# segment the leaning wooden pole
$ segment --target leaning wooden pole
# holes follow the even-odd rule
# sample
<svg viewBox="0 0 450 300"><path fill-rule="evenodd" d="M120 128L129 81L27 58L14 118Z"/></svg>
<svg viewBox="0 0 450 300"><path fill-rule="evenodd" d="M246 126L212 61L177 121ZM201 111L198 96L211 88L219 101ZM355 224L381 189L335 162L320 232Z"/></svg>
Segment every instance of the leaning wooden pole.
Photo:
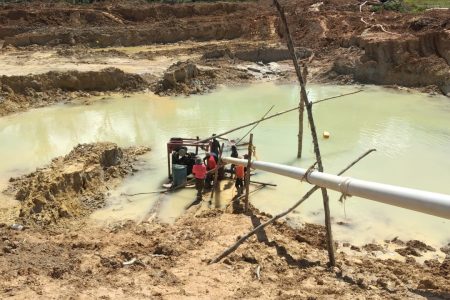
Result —
<svg viewBox="0 0 450 300"><path fill-rule="evenodd" d="M263 120L269 113L273 108L274 106L273 104L270 109L265 113L258 123L257 123L245 134L235 143L237 145L249 134L260 124L261 120Z"/></svg>
<svg viewBox="0 0 450 300"><path fill-rule="evenodd" d="M287 43L288 45L288 49L292 58L301 90L301 101L306 108L314 147L314 150L319 171L323 173L323 167L317 135L312 112L312 103L308 99L305 86L304 78L297 60L294 47L290 33L284 10L279 3L278 0L274 0L274 3L278 11L285 29ZM333 238L332 234L328 194L326 188L321 188L324 207L325 215L325 224L327 235L327 246L329 258L329 262L331 266L335 266L335 258Z"/></svg>
<svg viewBox="0 0 450 300"><path fill-rule="evenodd" d="M248 212L249 204L249 196L250 176L250 169L252 157L253 147L253 134L250 134L250 138L248 148L248 154L247 167L245 175L245 189L244 212L246 213Z"/></svg>
<svg viewBox="0 0 450 300"><path fill-rule="evenodd" d="M312 195L315 191L319 189L319 186L314 186L298 201L291 207L287 210L273 217L266 222L261 224L245 235L240 238L237 242L223 252L215 258L209 262L209 264L216 263L228 255L233 252L246 240L250 237L266 227L273 223L277 220L285 216L291 212ZM366 152L359 157L345 168L338 173L338 175L341 175L366 156L376 149L371 149Z"/></svg>

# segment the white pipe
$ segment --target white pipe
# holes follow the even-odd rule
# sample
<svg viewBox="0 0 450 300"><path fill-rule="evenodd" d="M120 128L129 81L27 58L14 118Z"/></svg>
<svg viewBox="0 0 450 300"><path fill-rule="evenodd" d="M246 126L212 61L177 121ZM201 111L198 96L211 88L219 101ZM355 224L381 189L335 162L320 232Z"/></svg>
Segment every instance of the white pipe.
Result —
<svg viewBox="0 0 450 300"><path fill-rule="evenodd" d="M314 185L334 190L350 196L356 196L424 213L448 219L450 219L450 195L436 193L396 186L367 181L333 175L316 171L309 172L305 177L307 169L260 161L254 161L250 164L252 168L270 172L300 180L303 179ZM225 157L222 161L238 165L247 165L247 160Z"/></svg>

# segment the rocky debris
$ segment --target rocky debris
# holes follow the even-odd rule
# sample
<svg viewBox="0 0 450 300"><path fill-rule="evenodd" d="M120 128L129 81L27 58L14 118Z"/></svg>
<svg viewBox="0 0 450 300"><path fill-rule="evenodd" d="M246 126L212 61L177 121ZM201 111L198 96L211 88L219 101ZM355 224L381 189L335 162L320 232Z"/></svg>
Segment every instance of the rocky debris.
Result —
<svg viewBox="0 0 450 300"><path fill-rule="evenodd" d="M410 255L418 257L422 256L422 252L431 251L437 251L434 248L420 241L415 240L411 240L406 243L406 247L405 248L401 248L394 250L398 253L403 256L407 256Z"/></svg>
<svg viewBox="0 0 450 300"><path fill-rule="evenodd" d="M381 245L370 243L371 244L367 244L362 247L365 250L369 252L379 251L383 252L384 250L384 249Z"/></svg>
<svg viewBox="0 0 450 300"><path fill-rule="evenodd" d="M417 288L420 289L438 289L438 287L432 280L428 279L424 279L420 281Z"/></svg>
<svg viewBox="0 0 450 300"><path fill-rule="evenodd" d="M406 243L407 248L408 247L414 248L416 249L423 252L428 251L437 251L434 248L420 241L416 240L411 240Z"/></svg>
<svg viewBox="0 0 450 300"><path fill-rule="evenodd" d="M440 248L440 252L441 251L447 255L450 256L450 243L448 244L447 245Z"/></svg>
<svg viewBox="0 0 450 300"><path fill-rule="evenodd" d="M11 178L9 186L5 193L13 194L21 203L21 207L18 217L18 222L22 224L43 226L57 223L66 218L74 218L83 216L104 205L105 195L108 190L115 187L126 175L133 172L133 164L135 157L144 153L150 149L143 147L134 147L123 149L112 143L96 143L94 144L81 144L77 146L66 156L53 159L50 165L38 169L34 172L17 178Z"/></svg>
<svg viewBox="0 0 450 300"><path fill-rule="evenodd" d="M162 82L161 83L165 89L170 89L174 88L179 84L188 83L199 75L199 71L197 67L194 63L189 61L185 62L179 62L169 67L167 71L164 73Z"/></svg>
<svg viewBox="0 0 450 300"><path fill-rule="evenodd" d="M189 61L184 62L178 62L169 67L164 74L162 79L152 88L155 93L159 95L172 95L183 94L188 95L192 94L203 93L215 87L215 83L213 81L214 75L212 71L205 71L203 72L198 69L197 65Z"/></svg>
<svg viewBox="0 0 450 300"><path fill-rule="evenodd" d="M206 93L212 90L219 84L238 84L243 82L247 82L255 78L248 70L231 66L223 66L219 67L215 66L199 66L190 61L178 62L169 67L162 77L152 89L157 95L178 95L182 94L186 95L195 94L201 94Z"/></svg>

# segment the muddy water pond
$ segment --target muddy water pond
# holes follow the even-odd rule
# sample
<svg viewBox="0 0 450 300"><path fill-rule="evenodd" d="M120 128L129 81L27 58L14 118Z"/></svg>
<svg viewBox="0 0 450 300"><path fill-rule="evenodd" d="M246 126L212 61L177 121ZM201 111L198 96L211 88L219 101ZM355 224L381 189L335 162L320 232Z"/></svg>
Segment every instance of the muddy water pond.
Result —
<svg viewBox="0 0 450 300"><path fill-rule="evenodd" d="M274 104L274 113L297 105L299 92L296 86L265 83L237 88L222 88L211 94L188 97L162 98L149 94L138 94L130 97L112 96L89 105L65 104L0 118L0 188L4 188L9 177L29 172L58 156L66 154L78 143L101 141L112 141L122 146L135 145L149 145L153 150L144 157L146 162L138 167L142 170L126 180L119 189L111 192L107 207L94 213L92 218L101 222L129 219L142 220L156 213L161 220L169 222L174 220L194 198L194 190L186 189L170 195L151 194L131 197L121 196L122 193L134 193L160 190L162 181L167 177L166 144L170 137L203 137L218 133L259 118ZM450 194L450 102L448 98L367 86L364 92L316 105L314 111L318 132L328 131L331 135L329 139L320 139L325 172L336 173L362 153L371 148L377 148L376 152L348 171L346 175L362 179ZM450 221L355 197L349 198L343 204L338 201L340 194L330 191L334 233L337 239L358 244L395 238L423 240L435 245L441 245L450 241ZM307 133L304 148L304 158L296 160L297 113L293 113L262 123L254 131L257 159L303 167L311 166L314 155L311 140ZM264 189L252 194L251 202L261 210L273 214L286 209L311 187L307 184L279 176L256 171L255 180L276 183L278 187ZM288 220L293 223L312 222L323 224L323 210L319 192L300 207ZM310 98L315 100L356 90L356 86L328 86L310 85L309 91ZM221 193L213 205L224 207L236 191L231 188ZM247 129L228 135L230 139L238 138L245 133Z"/></svg>

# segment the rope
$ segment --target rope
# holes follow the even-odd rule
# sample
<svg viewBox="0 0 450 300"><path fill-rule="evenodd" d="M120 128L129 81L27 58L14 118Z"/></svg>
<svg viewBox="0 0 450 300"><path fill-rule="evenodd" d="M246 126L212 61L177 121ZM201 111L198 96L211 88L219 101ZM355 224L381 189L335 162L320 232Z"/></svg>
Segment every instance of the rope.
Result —
<svg viewBox="0 0 450 300"><path fill-rule="evenodd" d="M352 197L351 196L348 192L349 186L351 182L352 179L348 177L345 177L343 181L339 184L339 189L341 193L339 200L342 204L348 197Z"/></svg>
<svg viewBox="0 0 450 300"><path fill-rule="evenodd" d="M308 178L311 173L316 170L315 167L317 165L317 161L312 165L310 166L300 180L301 182L305 180L307 183L312 184L309 180Z"/></svg>

